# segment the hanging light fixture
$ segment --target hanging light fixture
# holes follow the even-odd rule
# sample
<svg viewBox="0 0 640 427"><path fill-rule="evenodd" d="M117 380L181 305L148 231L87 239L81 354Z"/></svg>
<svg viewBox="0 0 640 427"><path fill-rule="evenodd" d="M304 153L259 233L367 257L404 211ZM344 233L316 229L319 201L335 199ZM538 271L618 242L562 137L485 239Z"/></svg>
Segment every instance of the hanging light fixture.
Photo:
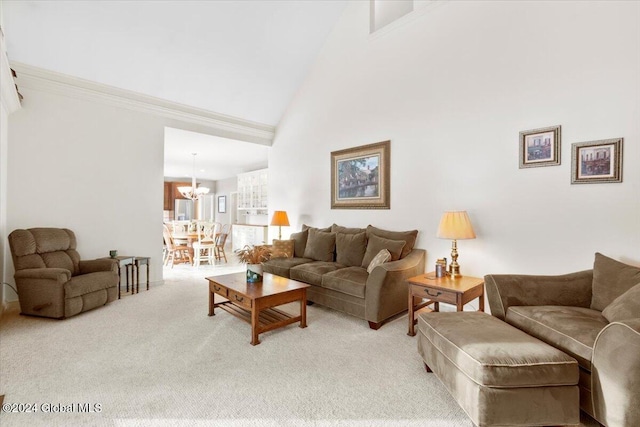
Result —
<svg viewBox="0 0 640 427"><path fill-rule="evenodd" d="M197 187L196 180L196 176L195 157L198 153L192 153L193 157L193 168L192 183L191 187L183 186L178 187L178 191L182 194L182 196L188 199L195 200L209 192L209 188L203 187Z"/></svg>

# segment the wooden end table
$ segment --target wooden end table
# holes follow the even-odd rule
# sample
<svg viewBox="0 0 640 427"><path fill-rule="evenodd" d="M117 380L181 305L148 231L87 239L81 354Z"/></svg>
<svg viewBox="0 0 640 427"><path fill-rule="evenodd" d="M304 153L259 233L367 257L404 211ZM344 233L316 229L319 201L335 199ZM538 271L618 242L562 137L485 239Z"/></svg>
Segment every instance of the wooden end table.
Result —
<svg viewBox="0 0 640 427"><path fill-rule="evenodd" d="M237 317L251 324L251 345L260 345L259 334L279 328L293 323L300 322L299 328L306 328L306 290L310 285L280 276L264 273L262 282L256 283L246 283L246 272L209 277L205 278L209 281L209 316L215 315L215 308L220 308ZM300 302L300 315L292 316L276 308L277 306L296 301ZM225 297L226 301L215 303L215 294Z"/></svg>
<svg viewBox="0 0 640 427"><path fill-rule="evenodd" d="M409 311L409 325L408 336L415 336L415 325L417 321L415 318L415 312L433 303L433 311L439 311L439 303L441 302L456 305L457 311L463 311L463 306L474 299L479 297L479 311L484 311L484 280L480 278L465 276L454 278L448 275L444 277L440 278L435 277L435 272L420 275L408 279L409 289L408 303Z"/></svg>

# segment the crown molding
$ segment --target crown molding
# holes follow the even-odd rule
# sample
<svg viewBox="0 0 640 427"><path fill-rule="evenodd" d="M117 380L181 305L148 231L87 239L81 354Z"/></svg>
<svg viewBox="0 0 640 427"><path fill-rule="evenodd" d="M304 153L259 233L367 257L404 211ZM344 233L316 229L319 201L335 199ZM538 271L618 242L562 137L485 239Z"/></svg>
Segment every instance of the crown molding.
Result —
<svg viewBox="0 0 640 427"><path fill-rule="evenodd" d="M156 115L172 119L204 126L226 134L230 134L237 139L271 145L275 134L275 127L273 126L242 119L205 110L123 89L36 67L13 61L11 65L18 75L17 80L20 87L68 96L74 98L99 102L114 106Z"/></svg>
<svg viewBox="0 0 640 427"><path fill-rule="evenodd" d="M21 106L18 94L12 74L6 52L3 30L0 29L0 94L1 102L8 114L9 114L21 108Z"/></svg>

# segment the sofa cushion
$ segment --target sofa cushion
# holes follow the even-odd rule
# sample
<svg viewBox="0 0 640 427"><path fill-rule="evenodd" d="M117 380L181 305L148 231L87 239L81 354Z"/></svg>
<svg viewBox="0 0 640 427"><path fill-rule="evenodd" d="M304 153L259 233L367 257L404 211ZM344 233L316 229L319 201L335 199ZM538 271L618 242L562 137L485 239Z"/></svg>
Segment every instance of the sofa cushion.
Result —
<svg viewBox="0 0 640 427"><path fill-rule="evenodd" d="M290 278L290 269L296 266L314 261L308 258L296 257L291 258L274 258L267 261L263 262L263 268L264 272L278 275L283 277Z"/></svg>
<svg viewBox="0 0 640 427"><path fill-rule="evenodd" d="M342 268L335 271L324 274L322 278L322 287L340 292L360 298L365 298L365 287L368 277L368 273L363 267L350 267Z"/></svg>
<svg viewBox="0 0 640 427"><path fill-rule="evenodd" d="M593 345L598 334L608 323L599 311L581 307L559 306L512 306L507 309L506 321L524 331L560 349L575 358L582 367L591 371L591 361Z"/></svg>
<svg viewBox="0 0 640 427"><path fill-rule="evenodd" d="M399 258L403 258L410 253L414 246L417 238L418 230L400 231L401 232L383 230L369 225L367 228L367 236L369 239L372 234L380 237L392 240L404 240L406 243Z"/></svg>
<svg viewBox="0 0 640 427"><path fill-rule="evenodd" d="M366 232L366 229L362 228L350 228L342 226L340 226L334 223L331 227L331 232L337 233L354 234L358 234L364 232Z"/></svg>
<svg viewBox="0 0 640 427"><path fill-rule="evenodd" d="M283 240L273 239L273 242L271 252L271 258L293 258L294 254L295 241L291 239L289 240Z"/></svg>
<svg viewBox="0 0 640 427"><path fill-rule="evenodd" d="M338 232L336 235L336 261L347 266L353 266L360 267L366 250L367 244L366 233L364 232L353 234L349 234Z"/></svg>
<svg viewBox="0 0 640 427"><path fill-rule="evenodd" d="M636 318L640 318L640 282L617 298L602 311L602 315L610 322L621 321Z"/></svg>
<svg viewBox="0 0 640 427"><path fill-rule="evenodd" d="M331 262L334 261L335 243L336 235L333 233L320 231L311 227L308 231L309 235L308 237L304 255L305 258L310 258L319 261Z"/></svg>
<svg viewBox="0 0 640 427"><path fill-rule="evenodd" d="M371 273L375 267L384 263L390 260L391 256L390 252L386 249L382 249L372 260L367 268L367 273Z"/></svg>
<svg viewBox="0 0 640 427"><path fill-rule="evenodd" d="M561 351L536 339L530 335L509 325L493 316L479 312L431 312L418 315L418 330L431 344L471 380L480 385L505 389L505 394L508 388L574 385L578 382L578 368L576 361Z"/></svg>
<svg viewBox="0 0 640 427"><path fill-rule="evenodd" d="M308 229L300 232L290 234L290 239L294 241L294 257L304 257L304 254L308 237Z"/></svg>
<svg viewBox="0 0 640 427"><path fill-rule="evenodd" d="M378 253L383 249L387 249L391 255L391 260L397 260L400 258L403 248L406 244L404 240L392 240L380 237L376 235L370 235L368 240L367 247L361 266L364 268L368 268L369 264Z"/></svg>
<svg viewBox="0 0 640 427"><path fill-rule="evenodd" d="M345 267L345 266L334 262L315 261L303 264L291 268L289 273L291 279L318 286L322 286L322 276L325 274Z"/></svg>
<svg viewBox="0 0 640 427"><path fill-rule="evenodd" d="M618 297L640 282L640 268L628 265L615 260L596 252L593 273L593 279L591 308L602 311Z"/></svg>

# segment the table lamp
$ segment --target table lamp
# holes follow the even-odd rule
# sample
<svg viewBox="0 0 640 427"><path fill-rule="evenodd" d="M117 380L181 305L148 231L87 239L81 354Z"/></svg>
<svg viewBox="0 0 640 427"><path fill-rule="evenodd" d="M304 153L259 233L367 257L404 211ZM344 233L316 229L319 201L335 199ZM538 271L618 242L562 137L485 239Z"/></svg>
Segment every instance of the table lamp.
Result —
<svg viewBox="0 0 640 427"><path fill-rule="evenodd" d="M279 228L278 240L281 240L281 227L284 226L288 226L290 225L286 211L275 211L272 218L270 225L274 226L278 226Z"/></svg>
<svg viewBox="0 0 640 427"><path fill-rule="evenodd" d="M458 255L457 248L457 239L475 239L476 237L471 223L466 211L451 211L443 213L437 232L437 238L452 239L452 249L451 256L452 260L449 272L452 278L461 277L459 264L457 262Z"/></svg>

